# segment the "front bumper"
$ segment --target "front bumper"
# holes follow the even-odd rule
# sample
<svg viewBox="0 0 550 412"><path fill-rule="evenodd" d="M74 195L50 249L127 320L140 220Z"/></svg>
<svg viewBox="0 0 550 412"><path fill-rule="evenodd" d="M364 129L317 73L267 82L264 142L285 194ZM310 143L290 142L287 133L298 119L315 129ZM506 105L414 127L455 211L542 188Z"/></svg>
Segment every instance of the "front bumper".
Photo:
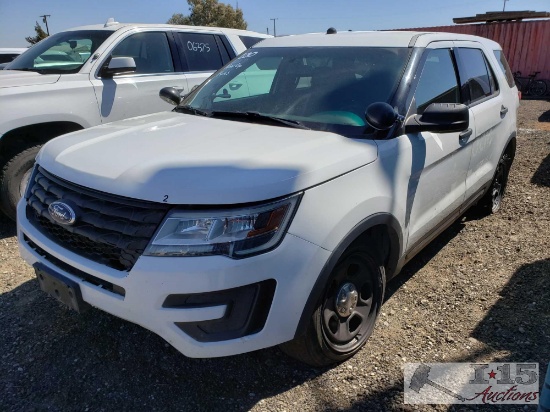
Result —
<svg viewBox="0 0 550 412"><path fill-rule="evenodd" d="M40 262L76 282L80 287L83 300L96 307L114 315L140 325L159 335L185 355L191 357L215 357L232 355L257 350L275 345L293 339L306 302L317 278L329 256L330 252L287 232L282 243L273 251L246 259L236 260L221 256L197 257L140 257L129 272L119 271L82 257L52 242L27 220L25 210L26 205L23 199L18 205L18 238L21 256L31 265ZM165 305L168 295L204 294L275 280L275 289L264 327L258 332L238 338L213 341L198 341L183 331L186 324L219 319L222 323L230 309L229 304L195 305ZM89 275L101 282L91 282L73 273L81 273ZM37 247L52 257L48 260L39 254Z"/></svg>

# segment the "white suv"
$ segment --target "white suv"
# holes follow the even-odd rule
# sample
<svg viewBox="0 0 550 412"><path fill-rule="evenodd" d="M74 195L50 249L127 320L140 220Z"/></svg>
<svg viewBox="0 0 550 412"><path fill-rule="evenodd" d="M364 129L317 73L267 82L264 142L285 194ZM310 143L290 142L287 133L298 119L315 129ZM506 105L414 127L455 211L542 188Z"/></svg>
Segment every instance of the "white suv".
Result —
<svg viewBox="0 0 550 412"><path fill-rule="evenodd" d="M142 24L125 24L109 21L104 25L84 26L55 34L29 49L0 72L0 210L15 220L16 204L22 194L36 155L42 144L54 137L70 132L125 118L167 110L172 107L157 97L160 89L171 85L184 95L221 67L253 44L270 36L259 33L224 28Z"/></svg>
<svg viewBox="0 0 550 412"><path fill-rule="evenodd" d="M486 213L498 211L515 151L518 95L499 44L479 37L440 33L382 32L332 33L271 38L239 56L181 102L177 94L164 89L164 97L179 104L174 111L139 117L56 138L41 150L26 194L18 206L20 254L35 268L43 289L78 311L91 305L153 330L188 357L214 357L241 353L284 343L283 350L313 366L342 361L357 352L370 336L383 301L385 285L421 249L473 204Z"/></svg>

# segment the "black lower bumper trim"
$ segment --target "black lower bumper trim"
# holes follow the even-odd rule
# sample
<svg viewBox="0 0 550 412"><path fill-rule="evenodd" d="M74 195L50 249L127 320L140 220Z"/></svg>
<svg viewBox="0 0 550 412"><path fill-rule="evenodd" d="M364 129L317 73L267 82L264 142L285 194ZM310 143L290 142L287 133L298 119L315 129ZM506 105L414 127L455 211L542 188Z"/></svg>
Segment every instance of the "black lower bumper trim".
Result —
<svg viewBox="0 0 550 412"><path fill-rule="evenodd" d="M195 322L176 322L175 324L183 331L194 339L200 342L214 342L235 339L262 331L271 307L276 286L276 281L272 279L261 282L227 290L205 293L168 295L162 307L169 308L179 308L184 309L202 307L208 307L220 305L228 305L224 317L215 320Z"/></svg>

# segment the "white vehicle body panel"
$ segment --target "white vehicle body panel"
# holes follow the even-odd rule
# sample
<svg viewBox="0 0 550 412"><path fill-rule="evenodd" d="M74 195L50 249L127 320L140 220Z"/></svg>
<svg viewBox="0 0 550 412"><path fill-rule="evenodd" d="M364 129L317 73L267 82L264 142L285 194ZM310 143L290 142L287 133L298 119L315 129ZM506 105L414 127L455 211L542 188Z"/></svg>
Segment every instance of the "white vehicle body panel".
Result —
<svg viewBox="0 0 550 412"><path fill-rule="evenodd" d="M167 196L170 204L234 204L259 201L278 197L306 189L374 161L377 155L377 145L372 141L355 141L333 134L294 129L275 127L247 123L233 122L181 114L166 112L113 123L80 133L72 133L49 142L38 156L37 161L52 174L59 176L71 176L71 181L85 187L94 187L108 193L118 193L126 197L159 202ZM111 149L105 153L104 148L107 141Z"/></svg>

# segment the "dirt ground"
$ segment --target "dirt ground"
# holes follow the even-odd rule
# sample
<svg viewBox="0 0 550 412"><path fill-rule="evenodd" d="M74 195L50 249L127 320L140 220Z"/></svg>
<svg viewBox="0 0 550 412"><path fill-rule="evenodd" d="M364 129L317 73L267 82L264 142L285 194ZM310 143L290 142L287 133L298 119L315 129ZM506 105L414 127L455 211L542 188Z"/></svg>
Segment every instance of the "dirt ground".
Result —
<svg viewBox="0 0 550 412"><path fill-rule="evenodd" d="M550 101L523 101L520 111L517 153L511 173L504 209L497 214L483 219L467 216L454 224L418 255L388 287L388 293L375 332L365 348L349 361L330 369L316 370L289 359L276 348L228 358L200 360L186 358L154 334L95 309L81 315L71 312L40 291L32 270L19 258L14 224L0 216L0 411L7 411L188 411L379 411L402 410L409 411L532 410L536 407L464 407L441 405L403 406L403 366L405 362L478 362L482 361L539 362L541 375L545 373L550 353Z"/></svg>

